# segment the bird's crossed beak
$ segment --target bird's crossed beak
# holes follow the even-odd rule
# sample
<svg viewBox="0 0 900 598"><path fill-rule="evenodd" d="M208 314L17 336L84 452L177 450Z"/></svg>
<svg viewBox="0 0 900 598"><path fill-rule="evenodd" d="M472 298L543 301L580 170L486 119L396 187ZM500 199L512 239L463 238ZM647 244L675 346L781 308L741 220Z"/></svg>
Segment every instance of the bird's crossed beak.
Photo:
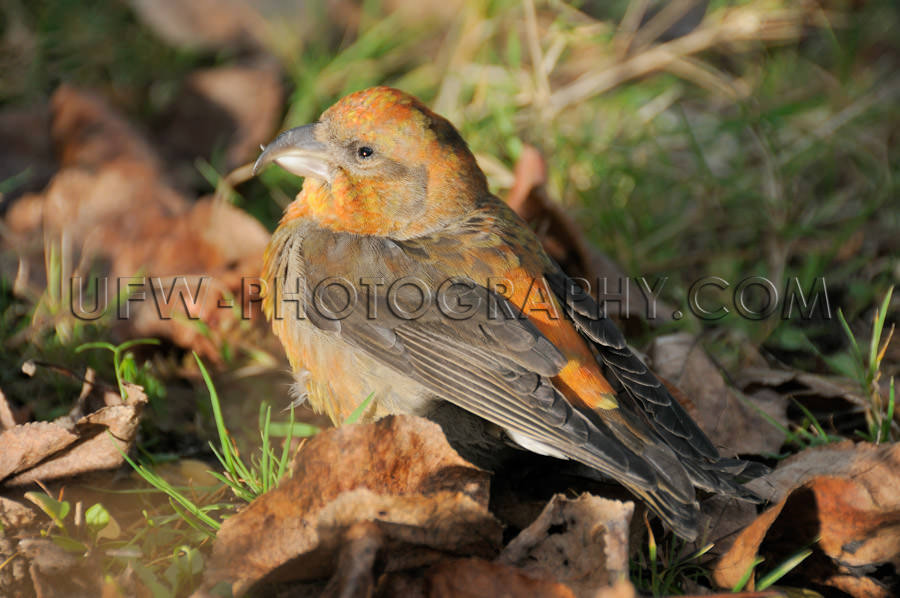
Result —
<svg viewBox="0 0 900 598"><path fill-rule="evenodd" d="M290 172L299 176L316 178L326 182L331 182L331 170L328 158L327 146L315 138L316 124L310 124L285 131L264 148L253 167L253 174L257 175L264 167L273 162Z"/></svg>

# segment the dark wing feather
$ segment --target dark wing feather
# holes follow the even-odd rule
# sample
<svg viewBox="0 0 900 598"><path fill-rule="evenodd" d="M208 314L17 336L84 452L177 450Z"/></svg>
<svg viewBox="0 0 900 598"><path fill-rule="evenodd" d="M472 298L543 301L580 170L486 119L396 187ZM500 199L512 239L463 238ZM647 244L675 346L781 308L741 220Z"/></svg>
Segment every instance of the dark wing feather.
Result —
<svg viewBox="0 0 900 598"><path fill-rule="evenodd" d="M649 438L656 437L677 453L692 482L701 488L734 496L747 500L758 501L758 497L735 481L734 476L743 470L748 473L752 471L746 462L732 459L722 459L713 444L662 383L628 347L622 334L611 320L601 316L597 302L574 281L557 268L546 275L548 283L583 336L592 341L598 361L603 366L608 379L620 386L617 396L621 406L619 417L625 425L610 427L623 439L624 429L637 430L639 435Z"/></svg>
<svg viewBox="0 0 900 598"><path fill-rule="evenodd" d="M599 314L599 305L575 282L558 270L546 275L546 279L580 332L594 343L599 362L607 368L624 388L626 396L620 398L630 399L632 411L646 415L651 427L658 430L668 445L682 457L718 461L719 453L706 436L659 380L629 349L623 336L614 323Z"/></svg>

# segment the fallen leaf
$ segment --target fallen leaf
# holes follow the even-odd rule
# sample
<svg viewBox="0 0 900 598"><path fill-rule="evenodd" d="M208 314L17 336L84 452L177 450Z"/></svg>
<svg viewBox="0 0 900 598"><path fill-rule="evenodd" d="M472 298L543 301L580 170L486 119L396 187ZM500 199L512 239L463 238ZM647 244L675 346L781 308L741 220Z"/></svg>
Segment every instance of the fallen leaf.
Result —
<svg viewBox="0 0 900 598"><path fill-rule="evenodd" d="M4 236L4 245L20 257L16 285L38 296L46 285L43 254L48 244L55 244L71 270L62 276L81 275L82 285L73 287L72 311L89 320L100 316L106 309L117 316L113 322L116 339L158 335L195 350L208 359L221 359L217 346L226 340L236 347L247 334L239 332L238 320L257 313L248 309L243 278L258 276L269 234L257 220L222 200L191 201L171 187L150 144L99 97L64 85L53 95L53 139L63 168L54 177L43 193L26 195L11 205L3 220L10 234ZM102 297L93 305L83 305L78 299L81 293Z"/></svg>
<svg viewBox="0 0 900 598"><path fill-rule="evenodd" d="M834 426L842 433L852 434L851 427L857 425L858 420L853 417L837 417L837 414L853 412L860 413L865 409L866 401L859 393L858 389L852 387L847 379L830 378L816 374L783 368L757 367L744 367L736 374L735 385L750 397L764 401L766 397L779 396L796 400L812 413L818 420Z"/></svg>
<svg viewBox="0 0 900 598"><path fill-rule="evenodd" d="M34 466L48 456L57 452L76 441L78 436L58 424L47 422L31 422L7 429L0 436L0 481L4 480L11 475L24 471Z"/></svg>
<svg viewBox="0 0 900 598"><path fill-rule="evenodd" d="M835 588L855 598L896 598L897 587L890 588L883 585L868 577L862 577L854 575L835 575L828 578L824 581L825 585Z"/></svg>
<svg viewBox="0 0 900 598"><path fill-rule="evenodd" d="M816 547L827 559L827 569L810 576L822 583L844 588L849 587L848 576L861 577L884 564L900 567L900 444L877 445L846 442L808 449L782 462L777 469L766 476L748 483L749 488L776 503L741 533L731 549L716 566L713 579L721 587L731 587L748 568L757 554L777 553L782 559L817 538ZM881 587L877 579L851 584L860 590L858 596L881 595L869 593ZM771 558L773 565L780 560Z"/></svg>
<svg viewBox="0 0 900 598"><path fill-rule="evenodd" d="M719 557L728 551L740 533L757 518L757 506L750 502L716 494L700 499L700 515L698 540L691 547L698 551L709 544L714 544L705 555L711 557Z"/></svg>
<svg viewBox="0 0 900 598"><path fill-rule="evenodd" d="M451 553L475 554L496 551L500 540L500 526L488 512L489 474L466 463L448 444L438 424L411 416L392 416L368 425L350 425L323 432L309 440L296 459L291 477L274 490L253 501L244 511L225 521L217 536L206 577L207 588L225 579L233 584L234 593L241 594L258 582L284 581L285 576L301 580L331 577L347 533L358 523L375 522L385 544L393 545L384 558L394 558L395 567L420 566L433 562L436 554Z"/></svg>
<svg viewBox="0 0 900 598"><path fill-rule="evenodd" d="M784 506L784 502L779 502L758 516L755 521L745 528L732 544L731 548L716 564L714 572L714 581L718 587L727 588L735 587L751 567L768 530L780 514ZM754 585L751 578L750 587Z"/></svg>
<svg viewBox="0 0 900 598"><path fill-rule="evenodd" d="M845 387L840 379L831 379L817 374L782 368L756 367L745 367L737 374L734 385L749 393L759 387L769 387L784 394L788 392L795 396L817 396L830 399L839 398L855 403L859 401L859 397L850 389Z"/></svg>
<svg viewBox="0 0 900 598"><path fill-rule="evenodd" d="M97 169L106 164L118 162L136 162L153 171L160 171L160 161L148 141L120 114L116 111L98 94L66 84L61 84L51 97L52 117L51 131L55 154L59 157L60 168L80 167L88 169Z"/></svg>
<svg viewBox="0 0 900 598"><path fill-rule="evenodd" d="M316 525L317 543L313 549L290 559L267 574L253 586L253 592L267 594L270 584L280 585L291 582L307 582L330 577L329 587L337 595L348 595L358 591L363 595L370 594L375 580L372 568L377 554L380 569L395 571L414 569L429 565L450 555L494 556L500 540L500 526L486 511L469 497L460 493L441 492L426 496L395 496L377 495L365 488L342 493L320 511Z"/></svg>
<svg viewBox="0 0 900 598"><path fill-rule="evenodd" d="M537 578L530 574L505 563L472 558L443 561L433 566L426 574L427 598L476 598L488 596L500 596L512 598L525 598L533 596L539 596L551 598L573 598L577 595L564 584L547 579ZM633 592L622 596L629 598L633 597Z"/></svg>
<svg viewBox="0 0 900 598"><path fill-rule="evenodd" d="M577 596L593 596L596 591L628 578L628 531L634 504L584 494L575 499L568 499L561 495L554 496L537 519L506 546L500 557L500 561L518 567L535 576L558 581L567 584Z"/></svg>
<svg viewBox="0 0 900 598"><path fill-rule="evenodd" d="M777 453L784 441L784 433L751 407L739 398L738 392L729 386L720 372L694 336L684 333L656 337L648 353L655 372L676 386L687 400L680 401L692 417L720 451L732 454L750 454ZM786 401L778 395L764 402L759 398L752 404L782 425L787 426Z"/></svg>
<svg viewBox="0 0 900 598"><path fill-rule="evenodd" d="M0 433L0 482L9 487L23 485L37 480L44 481L77 475L82 473L118 467L123 461L122 453L128 451L136 433L142 410L148 399L139 386L125 384L129 400L115 405L105 406L74 421L65 417L53 422L33 422L17 426Z"/></svg>

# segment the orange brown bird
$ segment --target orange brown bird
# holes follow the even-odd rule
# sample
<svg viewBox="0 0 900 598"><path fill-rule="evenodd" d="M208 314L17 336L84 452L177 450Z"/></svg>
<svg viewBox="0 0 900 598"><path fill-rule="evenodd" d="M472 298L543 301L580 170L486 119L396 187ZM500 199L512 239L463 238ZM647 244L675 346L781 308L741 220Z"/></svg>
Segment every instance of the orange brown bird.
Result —
<svg viewBox="0 0 900 598"><path fill-rule="evenodd" d="M268 285L264 308L312 407L340 423L370 395L367 420L398 412L426 416L439 422L450 440L474 455L491 453L492 442L503 441L540 454L578 462L622 483L683 538L695 538L699 511L694 487L753 500L753 496L733 479L743 462L724 458L661 383L633 353L614 323L600 316L597 303L558 268L523 221L490 191L472 153L451 123L408 94L391 88L377 87L348 95L322 114L318 122L284 132L262 151L253 172L273 162L305 179L299 196L288 206L267 250L263 275Z"/></svg>

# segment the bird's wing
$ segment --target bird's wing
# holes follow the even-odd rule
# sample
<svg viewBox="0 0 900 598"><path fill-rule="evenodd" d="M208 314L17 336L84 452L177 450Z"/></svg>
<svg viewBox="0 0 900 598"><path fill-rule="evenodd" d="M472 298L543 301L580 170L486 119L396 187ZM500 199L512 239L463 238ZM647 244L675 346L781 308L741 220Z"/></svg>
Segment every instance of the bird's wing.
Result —
<svg viewBox="0 0 900 598"><path fill-rule="evenodd" d="M718 461L719 454L708 438L669 392L665 386L628 347L624 337L612 321L603 316L596 301L574 281L557 268L545 274L546 280L580 333L592 342L600 364L604 366L608 376L619 383L621 390L617 396L624 409L641 417L679 456L689 459Z"/></svg>
<svg viewBox="0 0 900 598"><path fill-rule="evenodd" d="M645 441L651 437L673 450L693 483L702 488L752 501L759 501L758 497L736 481L735 476L755 477L764 472L764 468L754 469L754 464L736 459L723 459L709 439L663 384L628 347L622 334L612 321L602 316L597 302L574 281L553 264L544 277L580 333L592 342L597 358L607 379L617 384L617 399L621 407L615 415L606 414L609 427L627 446L633 446L628 437L633 433Z"/></svg>
<svg viewBox="0 0 900 598"><path fill-rule="evenodd" d="M436 395L503 428L533 440L638 489L650 490L659 484L657 471L647 460L626 447L599 421L592 421L568 402L549 380L566 364L561 352L505 298L467 279L442 286L420 258L387 239L311 232L302 244L304 270L310 294L315 293L315 304L308 306L306 316L312 324L354 345L401 374L416 380ZM421 311L421 289L414 283L396 286L395 272L403 273L403 281L419 281L438 292L429 308ZM336 264L342 264L342 284L318 285L314 282L334 278ZM479 306L462 316L448 316L448 306L473 306ZM347 284L354 285L358 298L353 308L347 310ZM369 280L382 277L386 284L362 286L357 283L363 272ZM320 307L340 317L323 317ZM694 501L685 489L681 501Z"/></svg>

